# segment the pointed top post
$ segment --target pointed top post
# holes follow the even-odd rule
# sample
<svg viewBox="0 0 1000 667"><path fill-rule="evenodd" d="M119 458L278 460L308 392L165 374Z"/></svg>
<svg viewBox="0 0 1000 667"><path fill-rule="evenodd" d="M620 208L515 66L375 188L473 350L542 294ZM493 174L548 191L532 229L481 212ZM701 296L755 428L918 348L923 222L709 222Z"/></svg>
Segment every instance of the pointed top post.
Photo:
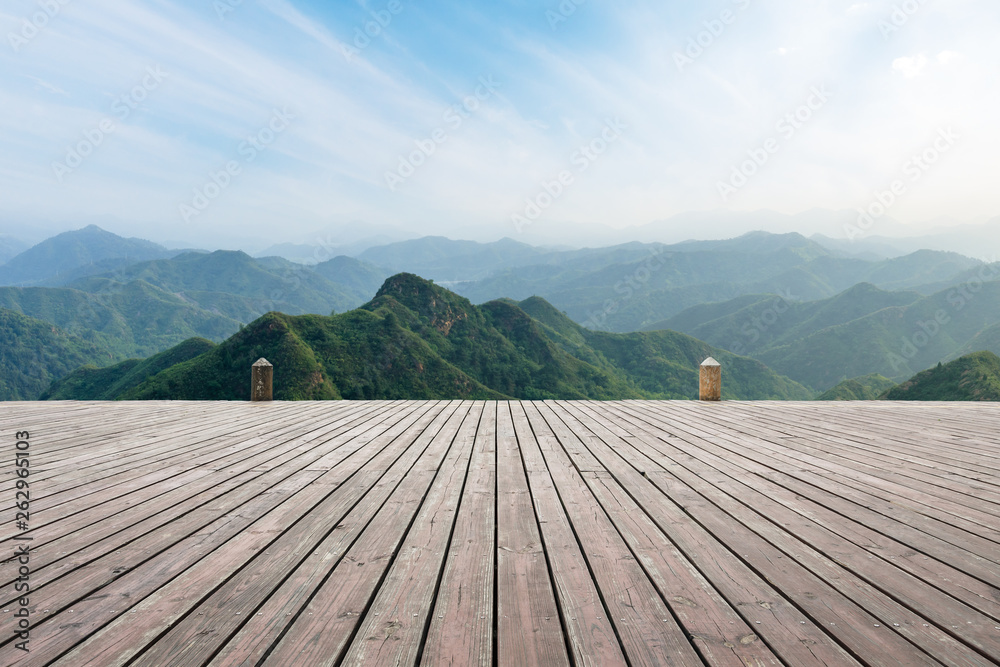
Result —
<svg viewBox="0 0 1000 667"><path fill-rule="evenodd" d="M262 357L255 362L252 366L251 379L251 402L268 402L273 400L273 368L272 364Z"/></svg>
<svg viewBox="0 0 1000 667"><path fill-rule="evenodd" d="M701 401L721 401L721 364L712 357L709 357L702 362L700 369L700 386L699 397Z"/></svg>

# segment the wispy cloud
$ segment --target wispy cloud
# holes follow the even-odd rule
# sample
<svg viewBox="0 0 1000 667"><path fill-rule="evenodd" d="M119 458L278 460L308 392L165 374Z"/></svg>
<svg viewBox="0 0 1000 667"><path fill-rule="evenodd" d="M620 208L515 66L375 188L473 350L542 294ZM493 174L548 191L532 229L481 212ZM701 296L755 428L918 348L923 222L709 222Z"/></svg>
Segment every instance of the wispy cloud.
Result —
<svg viewBox="0 0 1000 667"><path fill-rule="evenodd" d="M926 4L887 40L877 25L894 10L892 1L781 4L774 0L681 4L639 0L614 6L585 2L553 31L542 7L528 3L438 6L379 0L262 0L235 4L222 20L210 3L187 0L92 0L70 3L20 50L0 49L0 173L4 185L1 217L40 216L72 224L83 216L110 215L155 236L166 226L174 236L234 239L248 232L272 240L302 236L329 223L396 225L422 234L472 228L509 233L509 216L612 117L628 123L630 130L547 211L544 219L624 226L720 206L715 187L817 85L826 85L837 94L726 206L734 210L770 209L790 213L815 207L855 208L941 125L959 126L967 140L893 215L902 219L996 215L998 206L991 178L1000 138L992 112L1000 101L1000 47L994 45L1000 10L992 0ZM193 224L182 221L177 210L213 172L239 156L240 144L286 106L297 118ZM109 116L119 120L98 151L60 184L51 166L86 138L83 134ZM432 156L394 192L384 177L439 127L448 131ZM170 75L121 120L112 105L142 83L143 72L155 65ZM471 94L485 75L503 84L455 127L447 113ZM11 0L0 17L0 36L16 31L37 6L32 0ZM702 51L680 72L674 60L693 41ZM369 26L363 50L354 44Z"/></svg>

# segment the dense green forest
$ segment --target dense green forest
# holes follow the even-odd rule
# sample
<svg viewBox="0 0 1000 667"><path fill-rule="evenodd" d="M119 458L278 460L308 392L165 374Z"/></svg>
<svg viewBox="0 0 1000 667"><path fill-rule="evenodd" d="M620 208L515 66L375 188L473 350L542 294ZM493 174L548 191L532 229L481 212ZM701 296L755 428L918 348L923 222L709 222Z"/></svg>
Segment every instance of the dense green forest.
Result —
<svg viewBox="0 0 1000 667"><path fill-rule="evenodd" d="M447 395L445 388L460 387L457 395L539 397L693 397L699 360L710 355L726 362L726 397L869 399L926 368L984 349L1000 354L1000 267L949 252L921 251L879 257L879 245L863 244L867 251L818 237L757 232L732 239L665 244L632 242L610 247L567 249L535 247L509 239L486 243L429 237L369 247L352 256L332 256L325 246L305 255L319 264L304 265L277 256L251 256L241 251L182 251L88 227L53 237L29 248L15 239L0 236L0 309L8 310L0 367L6 399L31 399L81 364L91 366L52 390L50 396L97 396L138 395L139 385L165 372L159 383L193 361L191 338L222 345L198 364L218 356L216 372L251 348L263 346L260 325L264 314L313 357L322 381L313 388L288 389L292 395L368 396ZM432 303L448 303L459 314L455 332L442 333L419 317L430 306L400 294L399 277L387 278L400 270L438 280L439 285L414 291ZM415 376L396 363L378 364L409 353L419 363ZM27 341L20 332L47 325L49 336ZM349 354L323 341L339 341L359 347ZM288 349L289 359L300 365L305 357ZM228 397L245 383L234 379ZM14 314L28 318L14 326Z"/></svg>
<svg viewBox="0 0 1000 667"><path fill-rule="evenodd" d="M674 331L622 335L585 331L539 298L522 304L497 300L477 307L462 297L409 273L389 278L373 300L359 309L335 316L267 314L211 350L160 371L142 381L123 384L113 398L158 399L248 399L250 364L264 356L275 365L275 397L281 399L467 398L583 398L606 399L639 398L695 398L699 362L712 355L726 365L725 398L805 399L811 396L805 388L775 374L757 361L736 356ZM47 395L62 398L92 398L97 387L85 377L94 369L85 369L59 384ZM120 368L113 377L123 376L132 368Z"/></svg>
<svg viewBox="0 0 1000 667"><path fill-rule="evenodd" d="M888 391L883 397L889 400L939 401L1000 401L1000 357L990 351L981 351L961 357L946 364L941 364L917 374L911 379Z"/></svg>
<svg viewBox="0 0 1000 667"><path fill-rule="evenodd" d="M50 323L35 319L7 309L0 308L0 400L27 400L37 398L51 383L83 365L102 362L104 353L97 345L61 330Z"/></svg>
<svg viewBox="0 0 1000 667"><path fill-rule="evenodd" d="M878 398L891 388L897 385L894 381L877 374L873 374L843 381L834 387L820 395L816 400L837 401L873 400Z"/></svg>

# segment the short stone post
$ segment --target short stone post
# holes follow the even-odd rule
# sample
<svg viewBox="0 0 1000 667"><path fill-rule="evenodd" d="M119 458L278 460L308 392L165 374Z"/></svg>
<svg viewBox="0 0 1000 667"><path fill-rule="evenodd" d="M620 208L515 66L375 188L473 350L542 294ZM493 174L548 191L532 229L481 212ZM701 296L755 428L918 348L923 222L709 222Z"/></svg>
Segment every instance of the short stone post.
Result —
<svg viewBox="0 0 1000 667"><path fill-rule="evenodd" d="M263 357L252 365L251 392L251 402L265 402L273 400L273 366Z"/></svg>
<svg viewBox="0 0 1000 667"><path fill-rule="evenodd" d="M714 358L709 357L700 365L700 401L721 401L721 365Z"/></svg>

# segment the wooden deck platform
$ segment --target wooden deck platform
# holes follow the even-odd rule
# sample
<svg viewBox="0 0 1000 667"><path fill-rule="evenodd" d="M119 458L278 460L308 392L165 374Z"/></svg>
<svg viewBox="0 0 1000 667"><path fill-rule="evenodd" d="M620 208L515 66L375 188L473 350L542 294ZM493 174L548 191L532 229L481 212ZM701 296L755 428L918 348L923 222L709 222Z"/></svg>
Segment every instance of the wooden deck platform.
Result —
<svg viewBox="0 0 1000 667"><path fill-rule="evenodd" d="M1000 659L1000 406L993 404L694 402L627 402L0 403L0 496L4 510L0 541L0 665L297 665L557 666L562 665L997 665ZM30 531L22 534L15 525L15 433L30 431ZM19 546L30 543L30 653L17 649Z"/></svg>

